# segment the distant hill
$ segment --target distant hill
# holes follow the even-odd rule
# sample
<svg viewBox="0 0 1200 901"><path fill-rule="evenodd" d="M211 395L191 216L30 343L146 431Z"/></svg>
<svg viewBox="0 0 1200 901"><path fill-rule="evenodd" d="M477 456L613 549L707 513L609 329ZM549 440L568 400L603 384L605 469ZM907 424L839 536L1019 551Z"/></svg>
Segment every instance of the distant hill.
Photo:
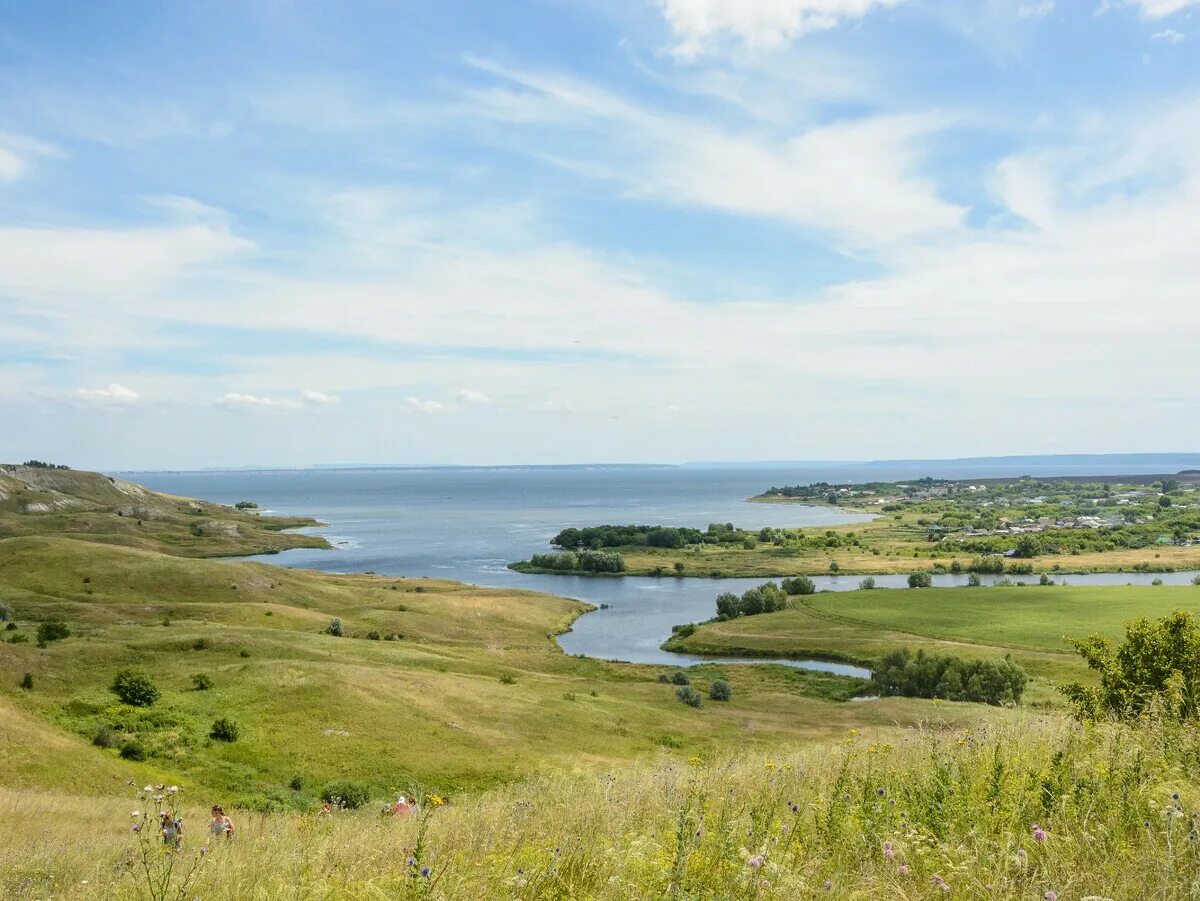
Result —
<svg viewBox="0 0 1200 901"><path fill-rule="evenodd" d="M0 464L0 538L22 535L56 535L192 557L224 556L274 552L295 547L328 547L324 538L285 531L320 524L312 518L263 516L214 503L158 493L137 484L100 473L29 465Z"/></svg>

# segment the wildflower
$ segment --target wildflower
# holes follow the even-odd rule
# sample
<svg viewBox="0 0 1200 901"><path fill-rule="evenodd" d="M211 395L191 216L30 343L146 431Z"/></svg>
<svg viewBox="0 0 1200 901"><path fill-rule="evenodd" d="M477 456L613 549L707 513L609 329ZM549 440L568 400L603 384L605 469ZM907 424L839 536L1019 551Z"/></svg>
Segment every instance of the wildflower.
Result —
<svg viewBox="0 0 1200 901"><path fill-rule="evenodd" d="M756 869L760 868L762 865L764 860L762 855L755 855L748 860L748 864L751 868Z"/></svg>
<svg viewBox="0 0 1200 901"><path fill-rule="evenodd" d="M434 794L429 796L428 800L431 805L435 807L443 806L446 802L444 798L436 794Z"/></svg>
<svg viewBox="0 0 1200 901"><path fill-rule="evenodd" d="M1044 843L1048 837L1048 832L1037 824L1033 824L1032 831L1033 839L1038 843Z"/></svg>
<svg viewBox="0 0 1200 901"><path fill-rule="evenodd" d="M882 787L878 787L876 792L879 797L884 797L886 793L886 789Z"/></svg>
<svg viewBox="0 0 1200 901"><path fill-rule="evenodd" d="M180 790L178 786L172 786L168 787L167 791L172 794L176 793Z"/></svg>
<svg viewBox="0 0 1200 901"><path fill-rule="evenodd" d="M1048 890L1044 895L1045 901L1058 901L1058 895L1056 891L1052 890Z"/></svg>
<svg viewBox="0 0 1200 901"><path fill-rule="evenodd" d="M140 818L142 816L142 812L138 810L133 810L135 811L131 811L131 818L136 819Z"/></svg>
<svg viewBox="0 0 1200 901"><path fill-rule="evenodd" d="M909 869L907 865L901 864L897 870L898 875L902 877L907 876L909 872Z"/></svg>
<svg viewBox="0 0 1200 901"><path fill-rule="evenodd" d="M429 866L425 866L421 868L420 873L421 877L428 879L431 874L431 870Z"/></svg>
<svg viewBox="0 0 1200 901"><path fill-rule="evenodd" d="M410 856L407 860L407 866L410 868L416 868L416 860Z"/></svg>
<svg viewBox="0 0 1200 901"><path fill-rule="evenodd" d="M894 851L890 848L885 848L883 853L885 858L889 860L894 859Z"/></svg>
<svg viewBox="0 0 1200 901"><path fill-rule="evenodd" d="M134 824L131 828L132 832L136 833L141 831L141 825L139 824Z"/></svg>

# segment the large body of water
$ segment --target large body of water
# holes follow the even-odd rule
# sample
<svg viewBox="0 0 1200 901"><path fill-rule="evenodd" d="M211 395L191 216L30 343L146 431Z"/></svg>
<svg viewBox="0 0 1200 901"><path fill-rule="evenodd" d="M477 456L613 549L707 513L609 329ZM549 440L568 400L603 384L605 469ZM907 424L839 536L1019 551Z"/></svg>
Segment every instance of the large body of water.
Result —
<svg viewBox="0 0 1200 901"><path fill-rule="evenodd" d="M250 500L275 513L313 516L329 525L316 531L335 545L333 550L298 549L260 559L273 564L337 572L371 571L386 575L447 578L489 586L530 588L608 606L582 617L559 641L566 652L631 662L689 664L701 659L660 650L674 624L708 619L718 592L744 590L762 579L624 578L518 574L505 564L548 549L548 540L562 528L607 523L644 523L705 527L711 522L732 522L739 527L833 525L863 520L828 508L747 503L745 499L772 485L928 476L979 477L1011 475L994 464L942 464L935 470L908 463L857 468L843 465L693 467L397 468L123 473L155 490L227 503ZM1152 575L1098 574L1068 577L1072 584L1119 584L1151 581ZM1173 471L1195 464L1195 460L1156 461L1151 468L1122 464L1123 473ZM858 576L817 577L819 588L849 591L857 586ZM836 664L800 661L806 667L857 675L862 671ZM876 577L880 586L903 586L905 576ZM1057 470L1058 474L1086 474L1086 467L1076 463ZM965 584L966 576L936 577L938 585ZM1178 573L1159 576L1166 582L1188 582L1191 575Z"/></svg>

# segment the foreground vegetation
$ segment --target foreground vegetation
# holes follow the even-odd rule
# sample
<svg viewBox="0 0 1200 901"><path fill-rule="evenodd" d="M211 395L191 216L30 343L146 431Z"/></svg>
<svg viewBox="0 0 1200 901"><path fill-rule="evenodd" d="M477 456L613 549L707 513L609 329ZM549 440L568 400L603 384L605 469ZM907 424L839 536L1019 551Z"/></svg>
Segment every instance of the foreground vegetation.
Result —
<svg viewBox="0 0 1200 901"><path fill-rule="evenodd" d="M918 571L1011 574L1123 571L1163 572L1200 567L1200 476L1182 475L1146 484L1068 480L986 480L975 484L925 478L902 483L773 487L752 501L832 506L844 511L873 516L870 521L831 527L746 529L714 522L706 530L648 525L609 525L563 529L551 542L560 552L513 564L525 572L564 572L560 558L582 550L620 555L622 565L613 571L642 576L759 577L837 573L894 574Z"/></svg>
<svg viewBox="0 0 1200 901"><path fill-rule="evenodd" d="M1195 819L1200 801L1200 736L1194 726L1144 720L1131 727L1076 724L1067 719L1026 715L965 731L935 720L925 727L872 738L846 731L838 742L780 754L670 758L586 776L551 776L439 805L428 799L419 815L403 820L368 812L238 818L234 841L213 841L197 827L208 819L200 802L184 809L187 836L177 869L200 863L185 897L283 899L506 898L679 899L918 898L1083 899L1194 899L1200 868ZM1 815L22 827L8 830L0 851L0 893L15 898L100 899L149 896L141 886L137 836L130 833L131 800L70 798L55 794L6 790L0 792ZM89 841L64 841L64 824Z"/></svg>

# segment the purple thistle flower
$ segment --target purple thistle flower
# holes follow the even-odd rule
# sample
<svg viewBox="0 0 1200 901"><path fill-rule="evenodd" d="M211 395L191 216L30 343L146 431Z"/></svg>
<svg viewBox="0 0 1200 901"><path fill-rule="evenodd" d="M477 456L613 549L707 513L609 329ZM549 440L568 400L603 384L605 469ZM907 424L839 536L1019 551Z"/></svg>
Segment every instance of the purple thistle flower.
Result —
<svg viewBox="0 0 1200 901"><path fill-rule="evenodd" d="M762 855L757 855L748 859L748 865L752 868L757 869L762 866L764 860Z"/></svg>
<svg viewBox="0 0 1200 901"><path fill-rule="evenodd" d="M428 879L431 874L431 870L429 866L425 866L421 868L420 873L421 877Z"/></svg>
<svg viewBox="0 0 1200 901"><path fill-rule="evenodd" d="M897 868L898 875L902 876L907 876L909 872L909 869L907 865L902 864Z"/></svg>
<svg viewBox="0 0 1200 901"><path fill-rule="evenodd" d="M1052 890L1048 890L1044 895L1045 901L1058 901L1058 895L1056 891Z"/></svg>

